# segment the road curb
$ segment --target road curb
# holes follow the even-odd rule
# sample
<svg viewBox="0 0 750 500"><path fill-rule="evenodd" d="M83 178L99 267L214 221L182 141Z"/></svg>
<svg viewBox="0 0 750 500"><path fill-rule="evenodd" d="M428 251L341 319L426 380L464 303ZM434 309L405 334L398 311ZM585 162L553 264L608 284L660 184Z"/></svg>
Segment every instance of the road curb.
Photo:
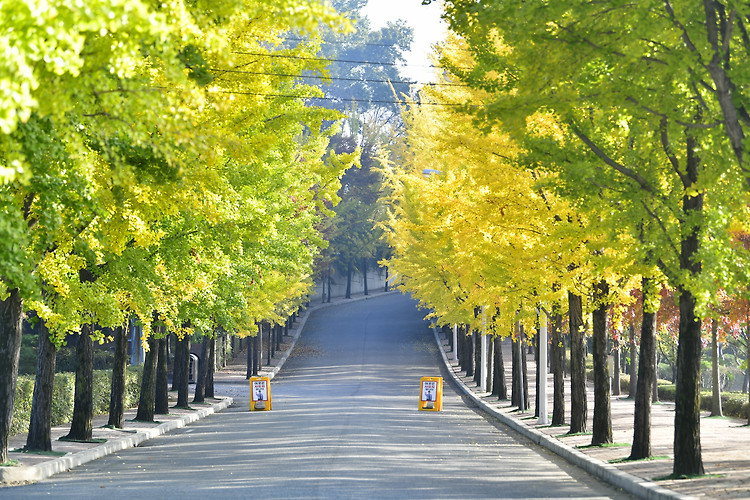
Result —
<svg viewBox="0 0 750 500"><path fill-rule="evenodd" d="M233 403L233 398L225 397L220 401L210 406L158 425L152 428L139 431L129 436L109 441L95 447L30 466L10 467L0 467L0 484L8 485L38 481L124 449L135 447L146 441L176 429L184 427L188 424L204 418L212 414L225 409Z"/></svg>
<svg viewBox="0 0 750 500"><path fill-rule="evenodd" d="M472 399L478 406L508 427L539 445L556 454L570 463L601 479L615 487L643 499L654 500L678 499L683 500L696 500L695 497L683 495L636 476L627 473L618 469L614 466L591 457L535 429L529 427L516 419L502 413L476 395L456 374L453 366L448 359L437 329L433 328L434 337L446 368L453 380L465 395Z"/></svg>

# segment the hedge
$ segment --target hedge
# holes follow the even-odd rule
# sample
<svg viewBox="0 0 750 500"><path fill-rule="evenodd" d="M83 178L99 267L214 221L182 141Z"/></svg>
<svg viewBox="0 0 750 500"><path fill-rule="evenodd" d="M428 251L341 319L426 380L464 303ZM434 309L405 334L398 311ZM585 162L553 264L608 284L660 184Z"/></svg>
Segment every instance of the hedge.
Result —
<svg viewBox="0 0 750 500"><path fill-rule="evenodd" d="M71 421L73 412L75 383L75 374L69 372L55 373L53 389L52 420L52 426L64 424ZM18 376L13 418L10 430L11 435L28 431L30 419L34 385L34 376L28 375ZM93 377L93 392L94 414L98 415L108 413L111 387L111 370L95 370ZM126 408L135 407L139 401L141 366L129 367L126 371L126 383L124 403Z"/></svg>
<svg viewBox="0 0 750 500"><path fill-rule="evenodd" d="M750 406L747 393L729 392L721 392L722 407L722 411L725 416L735 417L743 419L748 418L748 411L750 411ZM676 386L673 384L658 385L659 395L660 399L668 401L675 401ZM712 401L712 390L703 390L700 395L701 409L705 411L711 411Z"/></svg>
<svg viewBox="0 0 750 500"><path fill-rule="evenodd" d="M750 404L747 393L737 392L721 392L722 406L722 411L725 416L734 417L742 419L748 419L750 415ZM667 380L659 379L658 384L658 392L660 400L669 401L675 401L676 386ZM712 401L712 394L711 390L703 390L701 393L701 409L705 411L711 411ZM630 379L628 374L621 374L621 394L627 393ZM587 379L593 381L593 368L587 371Z"/></svg>

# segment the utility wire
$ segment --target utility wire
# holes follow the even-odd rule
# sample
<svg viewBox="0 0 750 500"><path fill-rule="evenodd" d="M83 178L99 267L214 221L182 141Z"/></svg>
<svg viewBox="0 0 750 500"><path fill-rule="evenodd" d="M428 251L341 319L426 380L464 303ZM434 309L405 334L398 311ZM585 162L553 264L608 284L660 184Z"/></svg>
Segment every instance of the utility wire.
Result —
<svg viewBox="0 0 750 500"><path fill-rule="evenodd" d="M210 68L210 71L216 72L237 73L264 76L270 76L294 78L309 78L326 79L340 81L346 81L368 83L382 83L405 84L413 85L421 83L417 81L405 81L382 79L366 79L346 77L325 77L321 75L308 75L258 72L242 70L228 69ZM429 86L445 86L466 87L469 85L457 83L431 83L422 83L422 85Z"/></svg>
<svg viewBox="0 0 750 500"><path fill-rule="evenodd" d="M441 66L433 65L405 64L390 62L358 60L338 59L333 59L321 57L301 56L278 54L274 54L250 52L233 52L236 54L256 56L260 57L281 58L316 61L332 62L354 64L389 66L403 66L445 69ZM459 69L472 69L468 67L462 67Z"/></svg>
<svg viewBox="0 0 750 500"><path fill-rule="evenodd" d="M353 46L365 46L388 47L394 47L399 45L395 42L387 43L361 42L355 41L344 41L346 40L336 41L326 40L322 39L321 41L323 45L332 44L342 45L349 44ZM284 41L303 42L309 42L311 41L306 39L300 38L284 38Z"/></svg>
<svg viewBox="0 0 750 500"><path fill-rule="evenodd" d="M337 41L321 39L322 45L330 45L334 44L339 45L345 45L350 44L354 47L364 46L387 47L392 47L397 46L397 42L387 43L363 42L354 41L338 40ZM284 38L283 41L304 42L312 42L308 39L298 38ZM454 50L458 50L464 52L472 52L468 49L460 48L454 48Z"/></svg>
<svg viewBox="0 0 750 500"><path fill-rule="evenodd" d="M262 93L238 91L228 91L215 91L215 93L245 95L265 97L272 97L296 99L316 99L330 101L355 102L360 103L383 104L404 104L403 102L395 100L374 100L358 98L338 98L326 96L303 96L287 94L266 93ZM452 103L422 102L415 102L416 105L456 107L466 106L468 104Z"/></svg>

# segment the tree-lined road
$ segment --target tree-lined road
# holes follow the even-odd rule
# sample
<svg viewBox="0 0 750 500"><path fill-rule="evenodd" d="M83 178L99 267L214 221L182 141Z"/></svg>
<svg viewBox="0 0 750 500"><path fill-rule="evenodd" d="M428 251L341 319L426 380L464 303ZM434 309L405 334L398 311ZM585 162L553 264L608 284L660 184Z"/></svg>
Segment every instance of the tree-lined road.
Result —
<svg viewBox="0 0 750 500"><path fill-rule="evenodd" d="M34 485L0 490L2 498L205 498L534 498L629 498L559 459L510 435L506 428L498 428L464 402L446 378L443 412L417 412L418 386L421 376L444 375L431 331L412 301L396 294L313 311L294 352L272 383L273 411L250 413L247 386L232 408L132 450L127 450Z"/></svg>

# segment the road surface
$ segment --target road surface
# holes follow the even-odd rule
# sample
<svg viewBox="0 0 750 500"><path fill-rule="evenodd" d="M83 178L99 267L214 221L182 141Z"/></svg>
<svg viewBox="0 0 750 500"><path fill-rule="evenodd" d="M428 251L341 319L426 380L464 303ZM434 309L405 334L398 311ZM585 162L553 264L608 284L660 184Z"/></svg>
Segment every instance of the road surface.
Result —
<svg viewBox="0 0 750 500"><path fill-rule="evenodd" d="M249 384L217 385L217 393L231 392L237 402L230 409L130 450L126 450L33 485L0 489L0 498L118 498L179 499L231 498L295 499L299 498L444 499L479 498L630 498L489 420L460 396L450 383L424 316L410 299L396 293L313 311L294 351L272 384L273 411L249 412ZM444 376L443 412L416 411L421 376Z"/></svg>

